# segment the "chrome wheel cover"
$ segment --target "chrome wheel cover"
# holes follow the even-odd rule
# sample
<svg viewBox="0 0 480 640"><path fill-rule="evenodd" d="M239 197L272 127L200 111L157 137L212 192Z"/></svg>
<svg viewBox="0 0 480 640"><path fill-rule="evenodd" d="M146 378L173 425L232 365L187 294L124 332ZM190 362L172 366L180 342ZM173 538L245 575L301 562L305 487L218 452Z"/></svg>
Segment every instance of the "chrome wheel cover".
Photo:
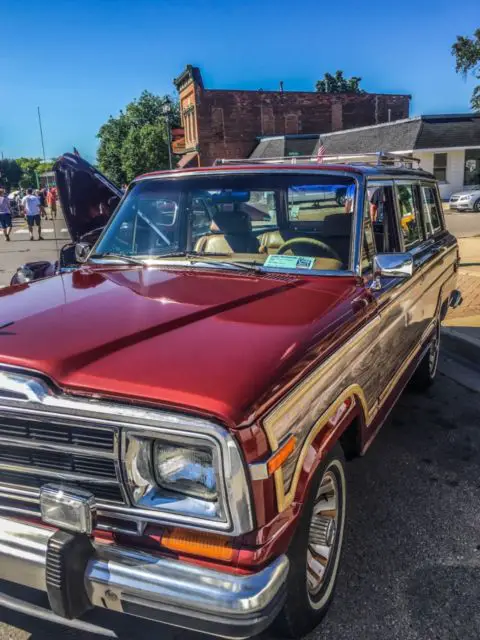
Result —
<svg viewBox="0 0 480 640"><path fill-rule="evenodd" d="M307 587L309 595L313 597L317 595L323 586L326 573L334 557L335 544L339 530L339 489L337 479L333 471L327 469L323 477L316 495L313 510L308 539L307 558Z"/></svg>

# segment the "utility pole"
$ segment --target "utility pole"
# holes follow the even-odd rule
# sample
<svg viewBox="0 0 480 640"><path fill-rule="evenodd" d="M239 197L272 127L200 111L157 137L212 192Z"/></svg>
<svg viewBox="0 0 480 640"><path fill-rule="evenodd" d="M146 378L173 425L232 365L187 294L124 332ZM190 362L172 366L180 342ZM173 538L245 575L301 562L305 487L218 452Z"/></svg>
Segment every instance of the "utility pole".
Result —
<svg viewBox="0 0 480 640"><path fill-rule="evenodd" d="M42 149L43 157L44 162L46 162L45 149L44 144L44 140L42 126L41 118L40 109L41 108L37 107L40 133Z"/></svg>
<svg viewBox="0 0 480 640"><path fill-rule="evenodd" d="M170 121L171 107L171 101L167 98L164 103L162 110L165 117L167 129L168 159L169 157L169 169L172 170L172 159L171 142L172 144L171 137Z"/></svg>

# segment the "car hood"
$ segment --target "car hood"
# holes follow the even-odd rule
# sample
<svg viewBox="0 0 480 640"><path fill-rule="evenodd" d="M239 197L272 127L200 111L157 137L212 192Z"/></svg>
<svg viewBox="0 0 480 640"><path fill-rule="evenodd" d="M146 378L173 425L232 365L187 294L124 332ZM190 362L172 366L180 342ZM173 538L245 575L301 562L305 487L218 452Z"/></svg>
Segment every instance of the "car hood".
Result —
<svg viewBox="0 0 480 640"><path fill-rule="evenodd" d="M105 225L111 216L123 194L122 190L115 185L89 163L78 155L67 153L58 159L53 167L60 201L68 229L73 240L77 241L86 234Z"/></svg>
<svg viewBox="0 0 480 640"><path fill-rule="evenodd" d="M68 392L137 399L214 416L232 425L246 421L254 408L272 396L284 374L291 375L293 364L307 357L310 345L318 345L322 335L331 335L341 317L344 324L353 314L351 301L358 293L357 280L352 277L316 277L274 276L217 272L164 270L123 267L87 267L38 282L0 290L2 300L0 324L14 323L0 330L0 363L42 371Z"/></svg>

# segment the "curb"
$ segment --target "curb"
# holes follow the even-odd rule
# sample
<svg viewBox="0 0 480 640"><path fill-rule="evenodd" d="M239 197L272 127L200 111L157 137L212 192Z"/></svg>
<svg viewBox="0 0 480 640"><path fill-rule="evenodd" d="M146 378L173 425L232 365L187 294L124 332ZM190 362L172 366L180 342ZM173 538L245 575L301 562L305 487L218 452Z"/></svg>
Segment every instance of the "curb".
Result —
<svg viewBox="0 0 480 640"><path fill-rule="evenodd" d="M441 332L442 342L442 346L448 351L456 354L478 366L480 363L480 340L472 338L455 328L451 327L442 327Z"/></svg>

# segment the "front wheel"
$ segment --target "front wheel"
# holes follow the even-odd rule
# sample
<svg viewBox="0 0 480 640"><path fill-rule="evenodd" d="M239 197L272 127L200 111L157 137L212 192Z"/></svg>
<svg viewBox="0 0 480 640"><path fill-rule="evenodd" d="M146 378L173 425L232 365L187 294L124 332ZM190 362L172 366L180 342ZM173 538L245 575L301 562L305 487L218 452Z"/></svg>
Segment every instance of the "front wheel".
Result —
<svg viewBox="0 0 480 640"><path fill-rule="evenodd" d="M479 213L480 213L480 198L474 203L473 207L473 211Z"/></svg>
<svg viewBox="0 0 480 640"><path fill-rule="evenodd" d="M287 582L287 592L286 603L276 622L277 631L285 638L299 638L308 633L318 625L324 616L332 599L339 565L343 542L346 512L346 487L345 458L342 449L338 443L329 454L316 473L312 480L308 497L303 509L297 531L288 552L290 567Z"/></svg>

